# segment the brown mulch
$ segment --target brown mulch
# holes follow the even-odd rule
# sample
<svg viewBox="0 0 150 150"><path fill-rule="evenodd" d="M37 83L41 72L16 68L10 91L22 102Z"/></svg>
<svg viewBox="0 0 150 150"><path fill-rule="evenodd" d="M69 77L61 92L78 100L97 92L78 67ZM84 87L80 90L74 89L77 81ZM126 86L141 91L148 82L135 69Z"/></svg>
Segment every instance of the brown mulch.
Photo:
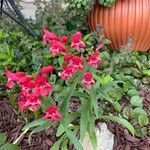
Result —
<svg viewBox="0 0 150 150"><path fill-rule="evenodd" d="M25 122L20 116L18 112L14 110L6 100L2 100L1 102L0 100L0 132L6 133L7 137L7 141L11 143L15 141L19 136L22 132L21 130L25 124ZM114 133L115 137L114 150L150 150L150 137L140 138L132 137L128 131L120 125L119 124L110 122L112 123L108 123L109 130L113 133ZM21 150L49 150L50 148L56 140L56 130L57 129L53 128L46 129L48 130L33 135L31 145L29 145L28 139L29 133L26 134L20 142L19 145L21 148ZM141 91L141 95L143 96L144 101L143 101L145 109L149 111L150 105L150 89L143 89L145 90ZM70 104L69 108L71 112L75 111L79 108L80 102L78 98L74 97L70 103ZM124 100L124 103L126 103L126 100Z"/></svg>
<svg viewBox="0 0 150 150"><path fill-rule="evenodd" d="M25 122L24 120L20 118L19 120L18 116L19 116L18 112L13 109L5 99L4 101L0 101L0 132L5 133L5 134L7 137L7 141L11 143L13 143L19 136L22 132L22 130L21 130L25 124ZM28 140L29 133L26 134L20 142L19 145L21 148L21 150L49 150L50 148L56 140L56 129L52 128L50 128L45 131L38 133L32 136L32 141L30 146Z"/></svg>

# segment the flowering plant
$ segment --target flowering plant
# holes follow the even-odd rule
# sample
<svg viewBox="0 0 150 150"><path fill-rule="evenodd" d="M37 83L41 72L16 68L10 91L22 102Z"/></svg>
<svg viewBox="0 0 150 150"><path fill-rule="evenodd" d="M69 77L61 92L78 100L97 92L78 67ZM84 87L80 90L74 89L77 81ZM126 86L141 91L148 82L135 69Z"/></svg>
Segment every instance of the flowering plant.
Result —
<svg viewBox="0 0 150 150"><path fill-rule="evenodd" d="M69 138L70 142L74 144L75 148L82 150L83 148L77 137L79 131L80 133L80 141L82 142L84 138L86 132L88 132L90 138L94 149L96 149L97 143L95 129L95 121L99 119L106 119L116 121L122 124L129 129L132 134L134 134L134 129L130 123L124 119L120 117L103 115L103 110L98 104L98 99L106 99L110 102L113 103L114 107L118 106L117 102L114 103L112 98L105 92L110 88L116 87L118 84L109 77L104 78L100 78L100 73L98 69L101 65L102 61L100 57L100 50L105 46L102 43L95 48L95 51L90 54L86 49L86 44L82 37L81 32L77 32L73 34L70 42L68 36L59 37L53 33L49 32L48 30L44 29L43 42L44 45L48 44L50 46L49 51L53 57L59 58L63 56L63 62L60 70L58 70L51 65L45 66L37 72L35 76L31 76L24 72L19 72L13 73L7 68L5 69L7 78L8 78L7 85L9 88L13 88L15 82L18 84L21 90L18 103L19 107L19 111L25 111L28 109L32 111L36 114L42 110L44 114L42 118L26 125L23 130L27 131L28 130L33 127L36 127L31 134L41 131L52 125L56 125L59 123L57 134L59 141L50 149L56 150L56 145L58 148L60 144L68 138ZM79 105L77 109L72 111L69 106L71 101L73 97L79 100ZM59 76L58 83L54 84L50 83L52 76L54 72ZM59 87L59 80L63 81ZM74 119L77 123L73 123ZM109 88L106 85L109 83Z"/></svg>

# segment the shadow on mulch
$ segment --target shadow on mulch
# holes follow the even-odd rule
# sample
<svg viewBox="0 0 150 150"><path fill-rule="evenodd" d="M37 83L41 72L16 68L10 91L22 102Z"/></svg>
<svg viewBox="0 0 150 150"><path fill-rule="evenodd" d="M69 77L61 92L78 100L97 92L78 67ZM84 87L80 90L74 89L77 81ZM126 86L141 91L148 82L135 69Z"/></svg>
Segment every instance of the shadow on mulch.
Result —
<svg viewBox="0 0 150 150"><path fill-rule="evenodd" d="M7 137L7 141L11 143L17 139L22 132L21 130L25 124L25 122L23 119L19 118L19 113L12 108L6 100L2 100L4 101L0 101L0 132L6 133ZM144 139L133 137L132 137L126 129L116 123L108 123L108 127L109 129L115 136L114 150L150 150L150 137L145 137ZM56 129L52 128L50 128L44 131L33 135L32 137L32 141L31 145L29 145L28 140L28 134L25 135L20 142L19 145L21 148L21 150L49 150L50 148L56 140ZM150 108L150 89L148 89L141 92L142 97L143 95L144 101L144 106L147 110L148 109ZM73 111L77 110L80 104L80 103L77 98L73 98L71 103L70 106L70 110Z"/></svg>

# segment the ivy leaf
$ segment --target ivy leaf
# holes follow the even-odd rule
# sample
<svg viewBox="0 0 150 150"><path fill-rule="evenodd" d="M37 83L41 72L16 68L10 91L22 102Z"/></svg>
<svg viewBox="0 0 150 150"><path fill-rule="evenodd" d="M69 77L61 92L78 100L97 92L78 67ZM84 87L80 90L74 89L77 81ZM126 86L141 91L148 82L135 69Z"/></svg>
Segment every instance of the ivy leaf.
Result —
<svg viewBox="0 0 150 150"><path fill-rule="evenodd" d="M134 96L132 97L130 102L132 106L142 107L142 101L143 101L141 97L139 96Z"/></svg>
<svg viewBox="0 0 150 150"><path fill-rule="evenodd" d="M4 144L1 148L0 146L0 150L21 150L17 145L13 144Z"/></svg>

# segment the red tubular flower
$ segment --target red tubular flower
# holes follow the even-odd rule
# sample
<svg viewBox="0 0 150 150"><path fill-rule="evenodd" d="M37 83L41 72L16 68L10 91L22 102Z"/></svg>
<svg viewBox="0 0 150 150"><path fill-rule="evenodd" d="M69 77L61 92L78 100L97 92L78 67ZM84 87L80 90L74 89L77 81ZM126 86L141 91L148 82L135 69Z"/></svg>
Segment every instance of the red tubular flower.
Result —
<svg viewBox="0 0 150 150"><path fill-rule="evenodd" d="M99 68L98 67L102 62L102 61L99 57L100 52L99 51L95 51L87 60L87 63L91 66L95 68Z"/></svg>
<svg viewBox="0 0 150 150"><path fill-rule="evenodd" d="M85 86L88 90L89 89L91 88L91 84L95 84L95 80L94 82L92 73L86 72L85 74L84 72L84 77L81 83L81 84L85 84Z"/></svg>
<svg viewBox="0 0 150 150"><path fill-rule="evenodd" d="M76 33L72 35L72 42L71 47L75 49L76 49L79 53L81 48L85 48L86 46L83 40L82 41L82 36L81 32L76 32Z"/></svg>
<svg viewBox="0 0 150 150"><path fill-rule="evenodd" d="M67 63L71 61L72 55L68 54L64 56L64 62L65 62Z"/></svg>
<svg viewBox="0 0 150 150"><path fill-rule="evenodd" d="M25 77L25 73L23 72L12 73L8 68L5 68L5 72L8 79L7 84L6 83L7 87L12 88L13 88L14 84L14 82L18 82L19 78L23 77L24 75Z"/></svg>
<svg viewBox="0 0 150 150"><path fill-rule="evenodd" d="M68 39L69 40L67 36L62 36L61 38L61 42L65 43L64 44L68 43Z"/></svg>
<svg viewBox="0 0 150 150"><path fill-rule="evenodd" d="M73 60L69 63L69 67L73 68L74 70L74 74L77 70L78 69L83 70L83 65L82 64L83 58L78 56L73 56L71 60Z"/></svg>
<svg viewBox="0 0 150 150"><path fill-rule="evenodd" d="M48 107L45 111L46 114L45 114L44 118L46 119L50 119L51 122L55 122L60 119L61 119L61 116L56 105L52 105Z"/></svg>
<svg viewBox="0 0 150 150"><path fill-rule="evenodd" d="M35 83L34 94L40 96L49 96L53 90L53 85L47 82L47 78L45 77L37 76L35 80Z"/></svg>
<svg viewBox="0 0 150 150"><path fill-rule="evenodd" d="M46 29L43 29L44 34L43 37L43 44L45 45L47 42L47 40L54 40L59 41L60 40L58 36L51 32Z"/></svg>
<svg viewBox="0 0 150 150"><path fill-rule="evenodd" d="M58 55L62 52L66 52L67 50L63 44L61 42L57 41L49 41L49 43L51 46L52 47L48 50L52 53L53 58L54 57L57 55Z"/></svg>
<svg viewBox="0 0 150 150"><path fill-rule="evenodd" d="M19 110L22 111L26 110L27 109L33 109L31 110L36 111L41 104L40 97L36 95L35 95L32 93L30 93L26 91L22 91L20 94L20 98L18 103L19 107Z"/></svg>
<svg viewBox="0 0 150 150"><path fill-rule="evenodd" d="M60 78L64 80L67 80L72 78L73 70L73 68L68 66L66 66L62 68L64 69L63 70L60 74Z"/></svg>
<svg viewBox="0 0 150 150"><path fill-rule="evenodd" d="M37 73L41 75L44 74L52 73L53 69L53 66L49 65L51 66L47 66L41 69L41 70Z"/></svg>
<svg viewBox="0 0 150 150"><path fill-rule="evenodd" d="M101 45L100 43L96 49L97 52L99 50L102 49L104 46L103 42Z"/></svg>

